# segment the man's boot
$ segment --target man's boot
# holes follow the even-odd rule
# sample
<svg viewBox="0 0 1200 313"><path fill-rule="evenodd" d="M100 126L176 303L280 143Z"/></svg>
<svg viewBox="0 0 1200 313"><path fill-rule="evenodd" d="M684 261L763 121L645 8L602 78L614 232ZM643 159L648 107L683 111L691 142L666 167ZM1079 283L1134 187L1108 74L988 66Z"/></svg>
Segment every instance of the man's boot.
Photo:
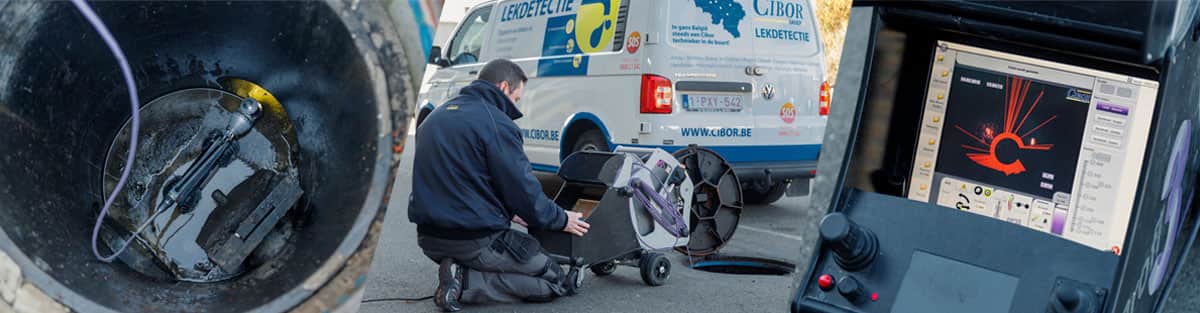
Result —
<svg viewBox="0 0 1200 313"><path fill-rule="evenodd" d="M449 312L456 312L461 310L462 306L459 301L463 290L463 282L466 268L456 263L450 258L445 258L440 263L438 274L439 278L439 285L435 293L435 304L444 311Z"/></svg>
<svg viewBox="0 0 1200 313"><path fill-rule="evenodd" d="M581 287L582 277L583 274L580 269L581 268L571 267L561 282L561 284L565 290L565 296L573 296L578 294Z"/></svg>

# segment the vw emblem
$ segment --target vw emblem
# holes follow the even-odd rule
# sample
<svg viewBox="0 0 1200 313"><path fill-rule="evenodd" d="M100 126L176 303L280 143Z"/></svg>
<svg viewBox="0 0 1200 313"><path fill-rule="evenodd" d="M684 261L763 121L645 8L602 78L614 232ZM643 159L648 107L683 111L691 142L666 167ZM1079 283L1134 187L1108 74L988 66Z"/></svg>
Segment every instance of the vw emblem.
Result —
<svg viewBox="0 0 1200 313"><path fill-rule="evenodd" d="M773 98L775 94L775 89L773 85L768 83L763 86L762 94L764 99L769 100Z"/></svg>

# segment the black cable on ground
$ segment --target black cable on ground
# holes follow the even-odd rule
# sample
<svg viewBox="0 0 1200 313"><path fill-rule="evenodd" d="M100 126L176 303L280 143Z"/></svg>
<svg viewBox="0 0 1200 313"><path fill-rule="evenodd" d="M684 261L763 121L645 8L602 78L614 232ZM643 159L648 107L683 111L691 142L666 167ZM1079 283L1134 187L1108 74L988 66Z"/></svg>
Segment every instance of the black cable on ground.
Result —
<svg viewBox="0 0 1200 313"><path fill-rule="evenodd" d="M418 298L402 298L398 297L394 298L388 298L368 299L361 301L361 303L382 302L400 301L409 302L416 302L428 300L432 299L435 297L432 295L424 297Z"/></svg>

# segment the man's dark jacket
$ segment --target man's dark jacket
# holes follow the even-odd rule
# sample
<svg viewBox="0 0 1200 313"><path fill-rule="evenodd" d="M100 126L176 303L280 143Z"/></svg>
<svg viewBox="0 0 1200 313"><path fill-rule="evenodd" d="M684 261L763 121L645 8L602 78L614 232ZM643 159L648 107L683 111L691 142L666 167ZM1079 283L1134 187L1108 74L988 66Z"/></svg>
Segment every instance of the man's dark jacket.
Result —
<svg viewBox="0 0 1200 313"><path fill-rule="evenodd" d="M521 216L532 228L559 230L566 226L565 211L545 196L524 152L520 131L514 121L523 115L496 85L478 79L462 89L457 97L451 99L428 115L417 130L413 172L412 191L408 208L409 220L416 224L420 234L447 239L476 239L508 229L513 215Z"/></svg>

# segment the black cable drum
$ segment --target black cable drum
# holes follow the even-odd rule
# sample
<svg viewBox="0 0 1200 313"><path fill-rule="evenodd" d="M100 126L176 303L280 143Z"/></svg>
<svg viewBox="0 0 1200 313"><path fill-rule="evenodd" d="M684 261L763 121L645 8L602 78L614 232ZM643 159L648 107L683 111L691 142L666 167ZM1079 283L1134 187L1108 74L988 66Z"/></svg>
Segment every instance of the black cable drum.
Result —
<svg viewBox="0 0 1200 313"><path fill-rule="evenodd" d="M130 116L126 91L117 63L102 41L69 2L13 1L0 4L0 135L0 259L9 258L20 267L19 282L37 289L71 310L87 312L285 311L327 298L327 308L362 286L340 283L365 276L364 253L369 260L389 193L401 142L394 134L403 135L417 83L409 69L412 53L421 54L412 29L397 26L404 17L392 16L385 3L368 1L292 2L101 2L91 3L124 49L137 81L142 104L181 90L204 88L212 92L233 92L221 84L222 79L235 77L258 83L281 101L295 132L294 164L304 196L298 206L306 209L289 220L293 233L278 241L277 252L242 273L211 283L179 282L149 275L124 262L102 263L94 259L90 247L91 230L105 197L104 172L107 151Z"/></svg>
<svg viewBox="0 0 1200 313"><path fill-rule="evenodd" d="M691 229L687 246L676 250L691 256L707 256L715 253L732 239L738 225L743 206L741 185L729 162L712 150L694 145L678 150L672 154L687 170L689 176L695 185L695 190L690 219Z"/></svg>

